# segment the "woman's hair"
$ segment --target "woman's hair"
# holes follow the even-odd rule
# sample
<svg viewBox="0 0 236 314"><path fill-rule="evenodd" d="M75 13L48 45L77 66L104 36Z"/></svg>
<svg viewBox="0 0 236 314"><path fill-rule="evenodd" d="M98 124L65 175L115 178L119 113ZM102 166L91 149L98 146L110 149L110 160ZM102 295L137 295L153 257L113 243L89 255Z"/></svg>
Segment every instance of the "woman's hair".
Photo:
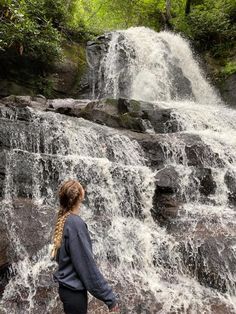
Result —
<svg viewBox="0 0 236 314"><path fill-rule="evenodd" d="M53 248L51 254L51 259L55 259L57 254L57 252L61 245L64 226L66 219L70 213L72 209L77 203L82 201L83 199L84 194L84 190L82 186L78 181L74 180L69 180L64 182L61 186L59 190L59 196L60 208L59 210L53 238Z"/></svg>

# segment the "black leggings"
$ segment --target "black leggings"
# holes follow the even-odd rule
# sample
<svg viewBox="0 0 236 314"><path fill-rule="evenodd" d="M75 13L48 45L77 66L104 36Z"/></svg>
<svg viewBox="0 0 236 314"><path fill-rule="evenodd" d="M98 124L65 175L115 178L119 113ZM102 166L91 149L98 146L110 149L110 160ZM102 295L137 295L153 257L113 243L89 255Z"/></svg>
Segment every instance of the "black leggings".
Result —
<svg viewBox="0 0 236 314"><path fill-rule="evenodd" d="M64 286L60 285L59 286L59 294L61 301L62 301L65 314L87 314L87 306L88 302L87 291L85 290L78 291L74 290L72 290Z"/></svg>

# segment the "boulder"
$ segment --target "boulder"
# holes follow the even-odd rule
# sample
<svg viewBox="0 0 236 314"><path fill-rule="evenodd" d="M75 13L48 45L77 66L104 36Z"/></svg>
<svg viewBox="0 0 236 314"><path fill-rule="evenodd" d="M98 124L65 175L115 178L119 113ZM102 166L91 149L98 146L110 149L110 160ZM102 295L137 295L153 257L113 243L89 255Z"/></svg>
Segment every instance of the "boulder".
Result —
<svg viewBox="0 0 236 314"><path fill-rule="evenodd" d="M116 128L120 128L129 129L137 132L158 133L171 133L182 129L178 122L172 114L172 109L163 109L157 106L153 106L152 104L139 101L123 99L105 99L93 101L88 103L87 106L75 108L71 108L71 106L62 105L64 109L57 109L58 112L73 116L81 117L94 122Z"/></svg>

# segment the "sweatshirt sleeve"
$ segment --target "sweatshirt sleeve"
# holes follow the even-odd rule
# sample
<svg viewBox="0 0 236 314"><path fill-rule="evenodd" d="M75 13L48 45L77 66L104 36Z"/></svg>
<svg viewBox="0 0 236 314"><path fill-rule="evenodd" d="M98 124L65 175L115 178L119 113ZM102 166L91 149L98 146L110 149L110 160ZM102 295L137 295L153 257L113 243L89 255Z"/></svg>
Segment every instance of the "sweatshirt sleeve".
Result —
<svg viewBox="0 0 236 314"><path fill-rule="evenodd" d="M85 223L81 223L77 231L77 235L73 239L69 241L69 246L72 263L80 279L83 283L86 289L95 297L103 301L107 305L109 309L113 307L116 303L116 298L111 288L108 284L99 270L95 262L92 251L91 241L87 227Z"/></svg>

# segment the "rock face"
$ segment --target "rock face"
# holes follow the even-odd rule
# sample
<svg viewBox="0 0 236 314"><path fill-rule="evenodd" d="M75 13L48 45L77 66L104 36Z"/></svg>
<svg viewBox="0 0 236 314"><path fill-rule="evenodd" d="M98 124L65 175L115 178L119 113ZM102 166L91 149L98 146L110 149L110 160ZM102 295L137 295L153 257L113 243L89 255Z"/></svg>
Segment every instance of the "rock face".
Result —
<svg viewBox="0 0 236 314"><path fill-rule="evenodd" d="M178 257L175 263L181 263L183 275L193 278L203 285L224 293L232 290L235 283L230 276L235 273L235 257L231 249L235 244L233 227L227 230L233 234L229 237L223 227L218 225L215 217L210 215L207 222L200 215L201 210L207 210L214 202L214 197L218 188L214 171L225 167L225 161L197 135L184 132L184 126L177 120L174 109L164 109L160 106L126 99L104 99L97 101L73 100L48 100L41 96L35 97L11 96L1 100L0 107L0 193L1 200L0 217L1 240L0 245L0 290L4 288L8 281L7 277L9 265L22 260L26 254L30 260L40 258L48 244L52 231L49 227L49 223L55 220L55 203L46 203L57 189L58 183L64 179L61 174L66 168L66 173L74 172L86 184L106 186L109 180L119 178L125 187L120 205L123 217L144 220L146 215L141 206L140 190L136 187L142 183L142 175L131 194L128 189L135 177L136 172L142 173L143 164L155 173L151 213L156 224L166 229L169 235L179 243L175 251ZM111 127L117 136L123 136L142 150L143 163L129 172L126 168L122 169L116 159L121 153L121 149L115 152L108 142L114 139L117 146L118 141L116 137L111 138ZM45 272L45 277L35 291L37 305L36 314L48 310L45 298L55 296L55 285L50 282L50 273L55 265L50 265ZM111 223L106 216L106 195L101 195L96 191L89 191L94 201L98 223L104 226L103 230L107 230ZM235 174L227 172L224 179L228 192L228 202L235 207ZM70 138L71 132L82 132L86 129L79 141L86 143L81 152L85 157L79 160L71 158L80 142ZM162 258L152 261L156 267L169 267L169 271L175 271L176 266L171 263L163 244ZM107 258L111 264L119 264L119 258L114 248L107 253ZM135 313L142 313L148 309L137 296ZM93 135L99 144L90 148L91 157L85 150ZM50 313L63 313L56 299ZM9 300L11 308L17 309L19 300L14 296ZM149 311L152 314L162 308L161 304L154 302ZM14 238L17 233L17 241L25 244L16 251ZM93 301L90 308L97 309L102 305ZM102 168L105 164L109 166L110 178L106 177L106 168ZM187 204L195 204L197 208L185 209ZM6 221L10 221L14 216L14 224L6 226ZM90 199L86 199L86 205L93 206ZM213 308L224 306L213 302ZM110 127L100 131L99 125ZM93 126L96 134L88 132ZM75 129L75 125L82 125L80 130ZM129 308L124 307L124 313L129 313ZM94 45L93 50L97 49L99 59L99 48ZM118 291L122 292L122 287L117 286ZM26 308L22 302L22 312ZM99 150L99 159L95 153ZM28 280L35 281L34 276ZM154 297L151 293L148 300ZM89 163L90 158L95 164ZM113 186L110 193L117 187ZM173 143L180 143L176 147ZM101 167L101 174L97 171ZM128 203L132 205L128 210Z"/></svg>
<svg viewBox="0 0 236 314"><path fill-rule="evenodd" d="M87 68L85 44L80 44L73 42L64 42L62 47L64 56L63 61L59 61L49 68L42 65L38 62L17 54L12 54L9 51L6 55L3 51L0 54L0 66L1 70L0 77L0 98L8 96L12 94L19 95L29 95L34 96L39 93L49 97L59 98L70 97L78 97L78 93L81 98L88 98L89 93L89 84L87 74Z"/></svg>
<svg viewBox="0 0 236 314"><path fill-rule="evenodd" d="M99 98L113 96L113 95L106 92L104 82L104 81L100 78L104 76L105 68L105 64L104 62L109 49L109 43L112 38L112 33L108 33L99 37L94 41L88 42L87 47L88 64L89 66L90 88L93 92L93 97L99 96ZM124 48L124 36L120 33L117 40L119 47L119 56L116 65L119 72L119 77L118 81L119 89L119 97L128 97L130 90L128 67L128 56ZM135 58L134 52L131 58Z"/></svg>
<svg viewBox="0 0 236 314"><path fill-rule="evenodd" d="M226 103L227 103L234 108L236 108L236 93L235 89L236 83L236 74L232 74L225 80L220 88L221 93Z"/></svg>
<svg viewBox="0 0 236 314"><path fill-rule="evenodd" d="M228 194L230 202L234 205L236 205L236 173L228 171L227 172L225 175L225 182L228 188Z"/></svg>

